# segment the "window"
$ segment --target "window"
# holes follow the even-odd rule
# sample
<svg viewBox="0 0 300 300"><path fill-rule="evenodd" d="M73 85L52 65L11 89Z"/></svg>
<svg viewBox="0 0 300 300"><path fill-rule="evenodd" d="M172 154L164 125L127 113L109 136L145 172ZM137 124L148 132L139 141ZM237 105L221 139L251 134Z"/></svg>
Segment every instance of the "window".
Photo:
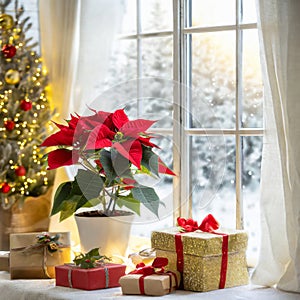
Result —
<svg viewBox="0 0 300 300"><path fill-rule="evenodd" d="M117 96L126 95L125 100L113 104L121 106L125 104L132 117L151 117L159 120L154 132L161 137L159 140L165 160L181 175L173 179L163 178L158 182L153 182L166 205L160 212L161 220L156 223L151 215L143 216L140 221L150 222L141 226L136 226L133 232L147 235L147 228L170 226L177 216L190 214L199 221L208 213L213 213L223 226L244 228L249 231L249 254L256 254L259 230L257 227L261 152L262 142L262 85L261 81L255 4L255 0L126 0L126 16L123 21L121 36L116 45L106 85L107 90L104 95L117 91Z"/></svg>
<svg viewBox="0 0 300 300"><path fill-rule="evenodd" d="M18 3L19 7L23 6L24 8L24 15L22 16L22 20L28 17L30 18L30 19L27 26L28 26L28 30L26 34L26 38L32 38L32 42L31 44L38 42L39 42L39 33L38 4L38 0L19 0ZM15 2L13 1L7 6L6 11L7 13L13 16L15 15ZM39 53L40 53L39 45L33 49Z"/></svg>

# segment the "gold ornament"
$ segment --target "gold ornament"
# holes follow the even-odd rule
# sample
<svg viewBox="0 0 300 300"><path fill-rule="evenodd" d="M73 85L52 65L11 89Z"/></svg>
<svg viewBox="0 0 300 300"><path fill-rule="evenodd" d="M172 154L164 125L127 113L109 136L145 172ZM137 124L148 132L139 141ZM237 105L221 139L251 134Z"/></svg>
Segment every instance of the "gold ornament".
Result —
<svg viewBox="0 0 300 300"><path fill-rule="evenodd" d="M5 14L1 14L0 17L0 29L5 30L11 29L14 25L14 21L12 16Z"/></svg>
<svg viewBox="0 0 300 300"><path fill-rule="evenodd" d="M21 29L19 28L15 28L14 27L12 36L14 40L18 40L20 37L21 33Z"/></svg>
<svg viewBox="0 0 300 300"><path fill-rule="evenodd" d="M7 84L14 85L18 83L19 83L20 79L20 74L17 70L11 69L9 69L5 74L5 81Z"/></svg>

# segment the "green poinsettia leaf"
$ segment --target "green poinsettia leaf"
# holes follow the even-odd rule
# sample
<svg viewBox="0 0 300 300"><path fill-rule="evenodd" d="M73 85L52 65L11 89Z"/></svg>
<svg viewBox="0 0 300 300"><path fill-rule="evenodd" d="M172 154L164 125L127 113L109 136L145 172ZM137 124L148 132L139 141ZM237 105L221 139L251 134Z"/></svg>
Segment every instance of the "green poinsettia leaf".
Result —
<svg viewBox="0 0 300 300"><path fill-rule="evenodd" d="M66 219L74 214L76 210L77 203L78 202L73 200L75 199L70 199L68 200L63 202L60 208L60 222ZM74 196L74 198L77 197L81 197L79 196Z"/></svg>
<svg viewBox="0 0 300 300"><path fill-rule="evenodd" d="M131 194L127 196L118 196L117 203L117 205L121 208L124 206L128 208L134 212L138 215L140 215L140 201L136 199Z"/></svg>
<svg viewBox="0 0 300 300"><path fill-rule="evenodd" d="M101 163L107 178L110 184L116 177L117 177L117 175L114 169L113 164L111 158L111 154L109 151L103 150L101 152L100 161Z"/></svg>
<svg viewBox="0 0 300 300"><path fill-rule="evenodd" d="M81 192L87 200L93 199L98 197L103 187L103 180L99 174L94 173L90 171L79 169L75 179L81 191Z"/></svg>
<svg viewBox="0 0 300 300"><path fill-rule="evenodd" d="M140 187L136 187L131 190L132 192L133 197L138 200L146 207L158 217L159 199L159 198L154 189L149 187L143 186L138 186Z"/></svg>
<svg viewBox="0 0 300 300"><path fill-rule="evenodd" d="M125 177L125 174L131 173L130 170L130 164L129 160L121 155L114 149L112 149L111 152L111 156L112 166L114 170L118 177Z"/></svg>
<svg viewBox="0 0 300 300"><path fill-rule="evenodd" d="M153 152L149 149L147 147L143 146L143 154L141 164L148 170L157 176L159 176L159 172L158 171L159 167L158 162L158 156Z"/></svg>
<svg viewBox="0 0 300 300"><path fill-rule="evenodd" d="M72 183L70 180L69 182L65 182L59 185L59 186L56 191L54 198L53 207L52 206L51 216L57 214L59 211L60 213L62 203L68 198L72 190Z"/></svg>

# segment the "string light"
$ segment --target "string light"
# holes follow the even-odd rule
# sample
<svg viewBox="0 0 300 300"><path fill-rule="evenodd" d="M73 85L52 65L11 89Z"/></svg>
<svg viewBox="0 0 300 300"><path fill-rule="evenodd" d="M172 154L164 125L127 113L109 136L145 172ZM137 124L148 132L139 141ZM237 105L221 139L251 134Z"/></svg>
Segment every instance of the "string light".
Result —
<svg viewBox="0 0 300 300"><path fill-rule="evenodd" d="M32 188L36 189L45 186L52 184L53 179L45 169L44 162L44 151L33 143L40 145L41 139L45 138L44 133L52 129L48 126L50 113L45 113L41 110L49 109L48 99L45 93L46 89L45 85L47 81L45 77L47 74L47 69L41 65L42 61L37 53L32 50L28 51L24 41L23 25L15 23L19 26L8 30L2 29L0 40L0 45L9 44L13 45L17 50L13 60L17 65L14 69L19 73L21 80L21 84L17 85L11 85L4 80L0 80L0 112L1 124L6 121L13 121L14 123L11 130L0 124L0 139L10 139L6 142L13 147L12 156L4 157L5 163L5 167L4 173L0 167L0 172L5 175L0 180L8 183L11 189L4 201L10 202L9 198L11 193L22 195L30 195ZM3 69L0 71L4 79L5 71L11 68L12 59L9 57L3 60ZM22 176L11 176L20 165L26 167L26 175ZM22 100L26 100L31 102L32 106L26 110L20 105ZM9 178L5 172L9 172ZM41 189L42 194L45 189Z"/></svg>

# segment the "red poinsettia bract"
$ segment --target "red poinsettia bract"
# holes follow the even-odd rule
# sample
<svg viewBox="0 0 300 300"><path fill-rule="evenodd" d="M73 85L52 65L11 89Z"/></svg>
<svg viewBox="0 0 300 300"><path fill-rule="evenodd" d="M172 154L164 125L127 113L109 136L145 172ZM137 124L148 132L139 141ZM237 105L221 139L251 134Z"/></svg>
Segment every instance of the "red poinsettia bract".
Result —
<svg viewBox="0 0 300 300"><path fill-rule="evenodd" d="M142 119L130 120L122 108L112 113L92 110L94 114L90 116L71 115L71 119L67 121L67 125L54 123L60 130L47 138L41 145L44 147L56 147L56 149L48 153L48 169L54 169L63 166L67 166L78 163L81 156L85 157L90 150L97 151L106 148L113 149L139 169L141 168L141 163L143 156L143 147L154 148L160 148L149 140L152 138L145 131L156 122L155 121ZM159 157L158 159L158 172L170 175L176 175L162 161Z"/></svg>

